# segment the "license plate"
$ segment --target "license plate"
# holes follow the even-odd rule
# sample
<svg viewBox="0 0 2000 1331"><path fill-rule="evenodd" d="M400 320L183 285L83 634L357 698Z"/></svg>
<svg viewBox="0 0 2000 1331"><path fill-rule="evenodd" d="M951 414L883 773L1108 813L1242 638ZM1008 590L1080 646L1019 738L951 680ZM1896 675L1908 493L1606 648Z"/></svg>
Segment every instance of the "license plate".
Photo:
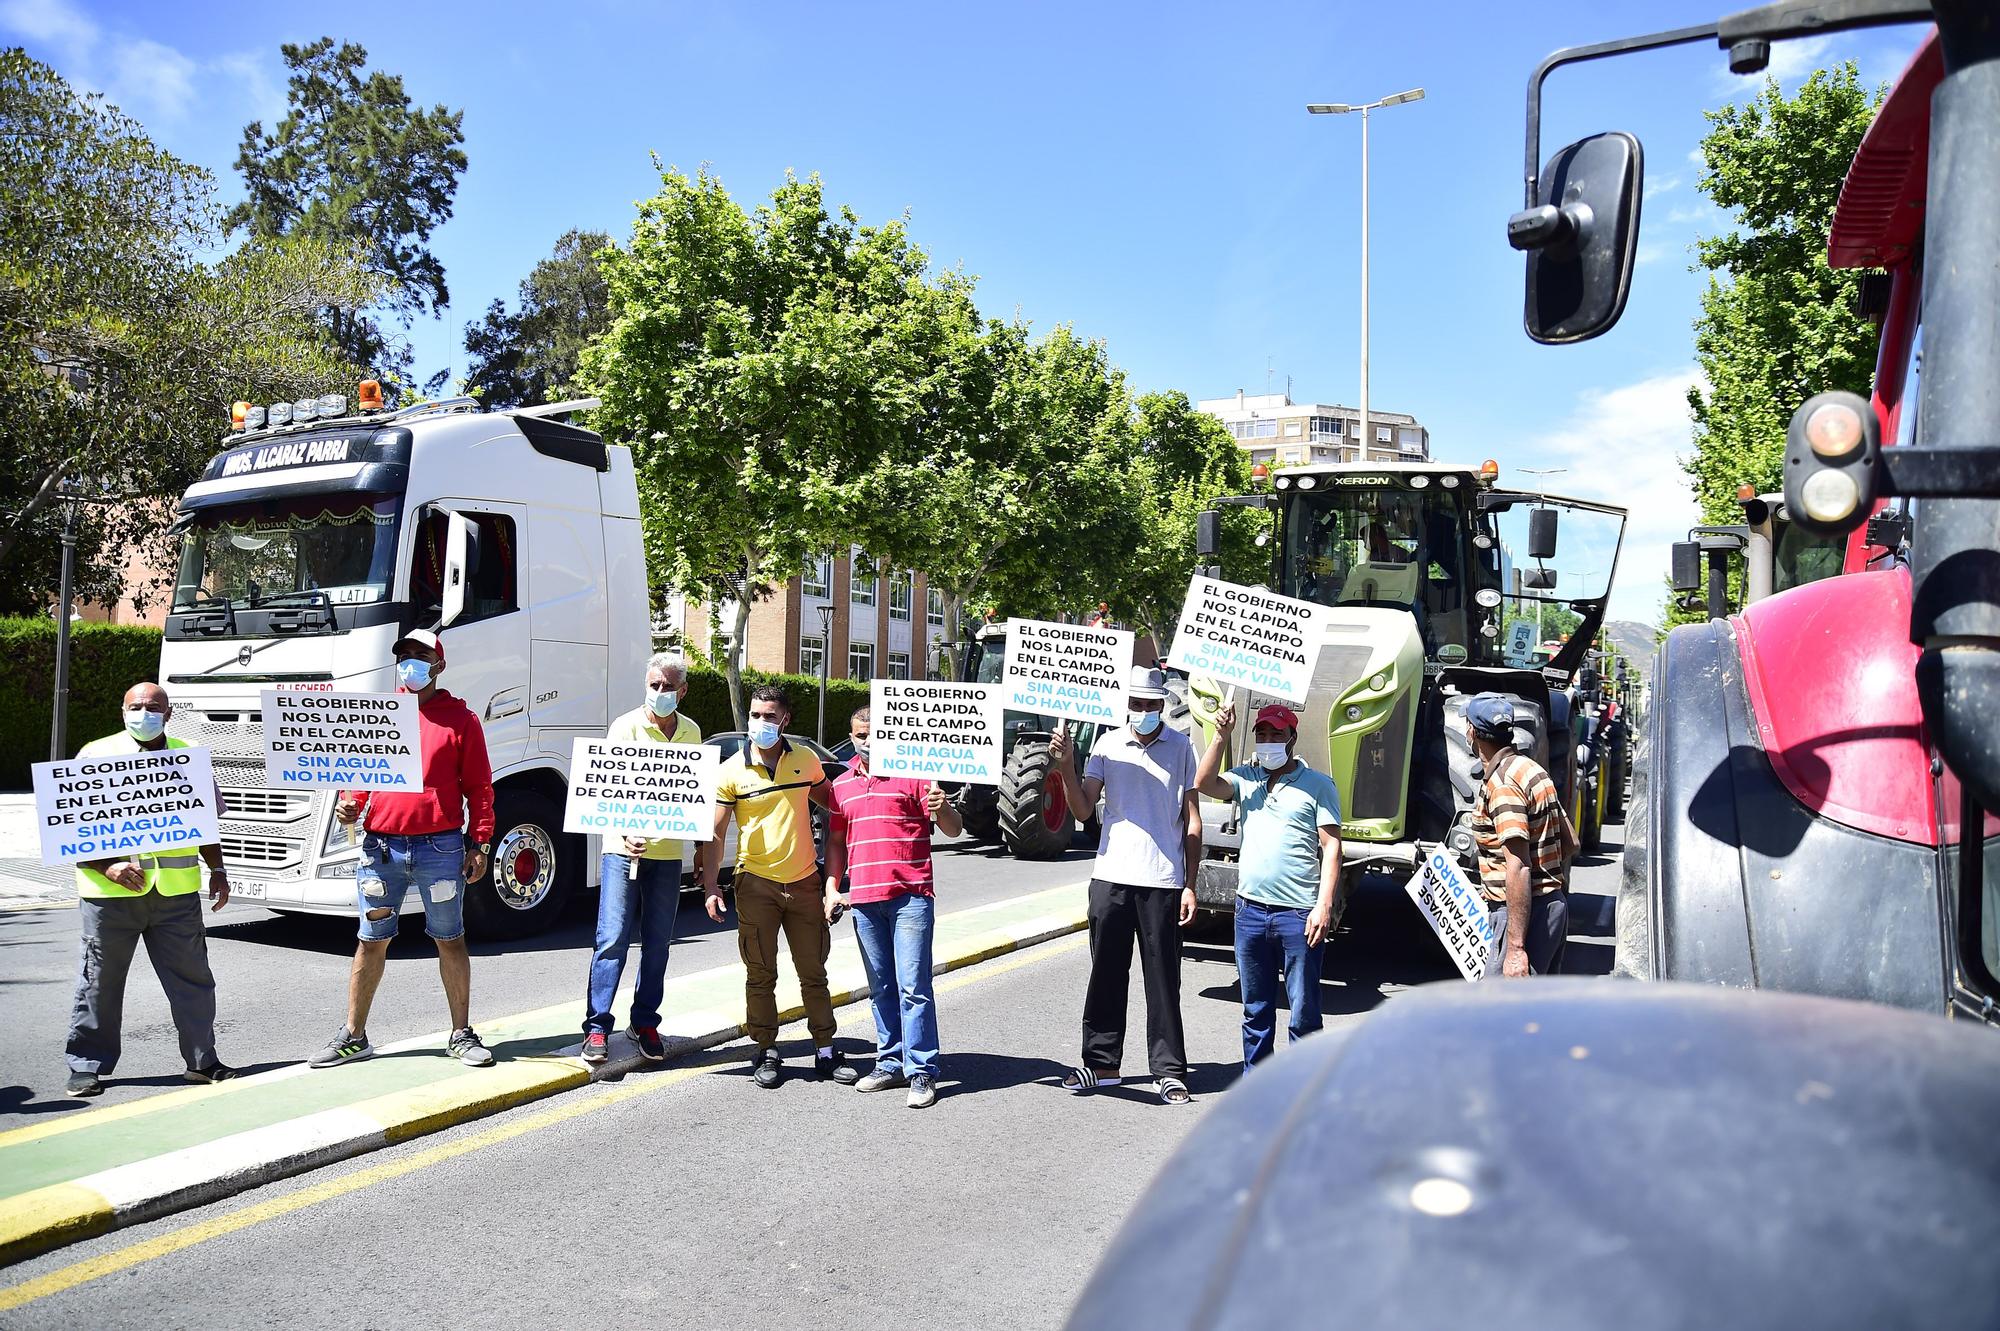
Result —
<svg viewBox="0 0 2000 1331"><path fill-rule="evenodd" d="M267 888L265 883L254 881L231 882L231 893L233 897L249 900L266 900Z"/></svg>

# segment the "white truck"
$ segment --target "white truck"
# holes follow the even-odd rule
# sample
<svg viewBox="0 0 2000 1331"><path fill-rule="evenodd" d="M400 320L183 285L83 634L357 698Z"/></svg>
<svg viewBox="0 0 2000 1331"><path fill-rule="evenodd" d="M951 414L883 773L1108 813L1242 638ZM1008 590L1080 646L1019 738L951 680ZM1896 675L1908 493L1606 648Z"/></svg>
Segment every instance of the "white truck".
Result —
<svg viewBox="0 0 2000 1331"><path fill-rule="evenodd" d="M440 627L448 665L441 684L481 718L495 775L497 825L489 874L467 890L467 927L478 936L513 939L546 928L571 895L594 885L598 870L585 839L560 831L568 758L575 737L601 737L613 715L638 704L650 641L649 601L633 464L629 452L561 419L584 403L491 413L465 397L386 412L365 382L355 412L337 395L265 408L238 404L239 428L179 502L180 565L165 630L160 677L176 706L169 733L211 748L223 795L222 848L235 896L281 910L342 915L353 911L359 837L333 820L333 791L277 789L263 785L260 691L271 688L393 692L392 642L408 628Z"/></svg>

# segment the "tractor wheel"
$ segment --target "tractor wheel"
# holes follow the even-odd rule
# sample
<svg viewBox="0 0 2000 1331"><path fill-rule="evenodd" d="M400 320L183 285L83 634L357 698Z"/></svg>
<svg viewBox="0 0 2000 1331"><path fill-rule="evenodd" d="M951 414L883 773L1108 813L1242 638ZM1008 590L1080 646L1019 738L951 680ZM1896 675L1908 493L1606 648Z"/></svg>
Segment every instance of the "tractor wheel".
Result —
<svg viewBox="0 0 2000 1331"><path fill-rule="evenodd" d="M1630 773L1630 737L1621 737L1611 745L1604 779L1608 781L1604 822L1624 822L1627 799L1627 783Z"/></svg>
<svg viewBox="0 0 2000 1331"><path fill-rule="evenodd" d="M1073 821L1068 800L1045 741L1017 740L1007 763L999 793L998 808L1002 837L1009 851L1018 859L1048 860L1060 857L1071 845Z"/></svg>
<svg viewBox="0 0 2000 1331"><path fill-rule="evenodd" d="M968 784L959 792L958 803L966 834L979 841L996 842L1001 839L1000 818L998 803L999 792L996 787L978 784Z"/></svg>
<svg viewBox="0 0 2000 1331"><path fill-rule="evenodd" d="M1600 851L1602 826L1600 816L1599 795L1597 782L1603 778L1601 772L1583 784L1581 795L1581 809L1582 821L1578 828L1578 832L1581 854L1595 855Z"/></svg>

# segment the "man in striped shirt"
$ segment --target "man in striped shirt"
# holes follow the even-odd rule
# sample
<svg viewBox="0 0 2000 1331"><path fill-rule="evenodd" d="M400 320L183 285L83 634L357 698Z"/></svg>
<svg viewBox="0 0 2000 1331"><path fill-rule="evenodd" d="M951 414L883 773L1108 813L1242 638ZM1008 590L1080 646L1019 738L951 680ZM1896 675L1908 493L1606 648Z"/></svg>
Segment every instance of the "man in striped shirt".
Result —
<svg viewBox="0 0 2000 1331"><path fill-rule="evenodd" d="M852 899L856 933L869 985L878 1038L875 1068L856 1083L857 1090L869 1093L907 1084L907 1107L926 1108L934 1103L939 1041L932 980L932 952L935 917L930 838L932 821L950 837L962 832L961 816L934 782L875 776L868 770L869 710L864 706L851 715L850 737L856 755L848 771L832 783L825 869L825 912L830 925ZM844 876L851 892L842 896Z"/></svg>
<svg viewBox="0 0 2000 1331"><path fill-rule="evenodd" d="M1479 848L1480 876L1499 955L1489 958L1487 976L1521 977L1559 971L1567 933L1567 895L1562 866L1577 844L1554 783L1545 769L1515 748L1515 713L1511 696L1488 692L1469 700L1465 713L1470 738L1486 773L1473 811L1472 826Z"/></svg>

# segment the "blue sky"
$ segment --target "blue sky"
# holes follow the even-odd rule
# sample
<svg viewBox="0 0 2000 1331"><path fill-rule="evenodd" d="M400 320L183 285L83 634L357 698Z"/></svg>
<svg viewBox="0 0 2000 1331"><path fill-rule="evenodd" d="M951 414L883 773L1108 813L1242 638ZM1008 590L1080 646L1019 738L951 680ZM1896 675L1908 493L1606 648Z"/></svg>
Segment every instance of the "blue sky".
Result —
<svg viewBox="0 0 2000 1331"><path fill-rule="evenodd" d="M977 275L982 308L1103 338L1138 390L1181 388L1196 398L1290 386L1295 399L1354 402L1358 388L1359 118L1306 116L1306 101L1366 101L1421 84L1428 97L1372 117L1372 406L1419 416L1439 459L1569 468L1550 487L1633 507L1613 615L1656 618L1667 545L1694 517L1675 455L1689 446L1684 394L1694 377L1691 332L1702 280L1687 272L1692 241L1722 221L1693 188L1703 109L1754 93L1710 46L1640 55L1556 74L1545 107L1544 151L1603 128L1638 133L1647 153L1644 229L1632 302L1618 330L1580 348L1537 348L1520 333L1521 263L1504 242L1504 219L1520 202L1523 91L1529 69L1552 48L1713 20L1743 0L1508 6L1458 1L1418 5L1097 3L881 4L345 4L320 16L273 4L163 5L0 0L0 36L116 101L172 150L213 170L229 196L243 124L283 115L282 43L328 35L365 44L374 67L401 73L414 100L463 108L470 168L433 247L446 266L452 308L410 330L420 373L463 364L462 329L575 225L627 235L635 202L657 186L648 154L689 170L706 163L749 205L792 171L821 174L830 195L872 221L903 212L933 260ZM1916 28L1780 45L1773 69L1789 87L1815 66L1851 56L1871 82L1893 78L1918 41Z"/></svg>

